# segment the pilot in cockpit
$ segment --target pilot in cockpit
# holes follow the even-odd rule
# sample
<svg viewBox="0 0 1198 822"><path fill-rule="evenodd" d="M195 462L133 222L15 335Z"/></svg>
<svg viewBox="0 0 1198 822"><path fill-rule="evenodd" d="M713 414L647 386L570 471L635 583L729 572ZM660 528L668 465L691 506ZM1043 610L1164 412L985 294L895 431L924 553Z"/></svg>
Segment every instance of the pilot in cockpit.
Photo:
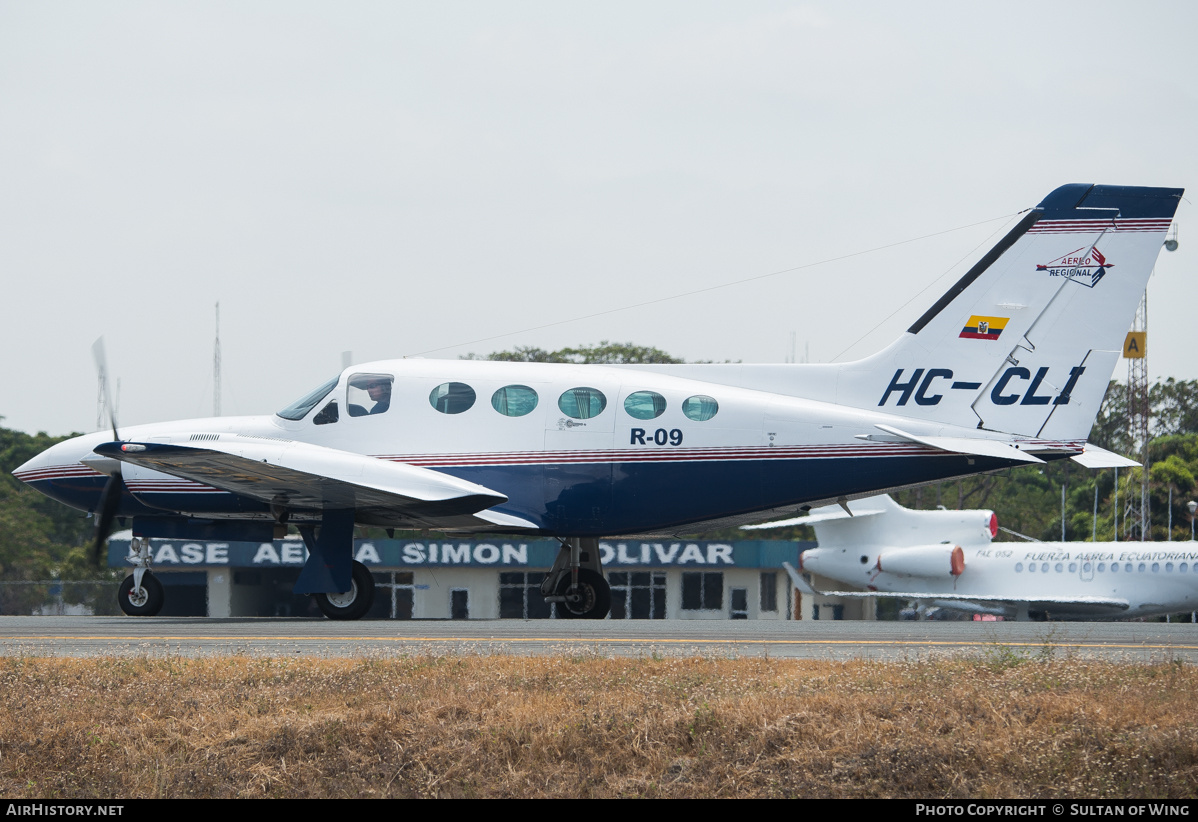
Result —
<svg viewBox="0 0 1198 822"><path fill-rule="evenodd" d="M350 393L348 409L350 416L361 416L382 414L389 409L391 398L392 380L390 376L363 374L352 377L349 382ZM366 405L367 401L373 404L367 409Z"/></svg>
<svg viewBox="0 0 1198 822"><path fill-rule="evenodd" d="M391 396L391 384L389 380L377 379L364 385L370 398L375 404L370 410L369 414L378 414L387 411L389 407Z"/></svg>

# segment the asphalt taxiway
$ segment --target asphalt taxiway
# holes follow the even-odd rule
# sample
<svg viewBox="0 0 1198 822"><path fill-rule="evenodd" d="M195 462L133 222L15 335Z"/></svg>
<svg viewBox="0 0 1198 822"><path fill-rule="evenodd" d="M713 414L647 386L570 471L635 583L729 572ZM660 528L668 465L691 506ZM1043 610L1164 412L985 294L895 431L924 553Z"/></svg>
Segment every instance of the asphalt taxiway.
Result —
<svg viewBox="0 0 1198 822"><path fill-rule="evenodd" d="M768 656L773 658L911 660L957 655L1016 654L1028 657L1077 658L1140 662L1198 662L1198 625L1155 623L1041 623L798 621L567 621L563 620L375 621L339 622L308 619L237 618L0 616L0 656L191 656L223 655L348 657L426 654L662 656Z"/></svg>

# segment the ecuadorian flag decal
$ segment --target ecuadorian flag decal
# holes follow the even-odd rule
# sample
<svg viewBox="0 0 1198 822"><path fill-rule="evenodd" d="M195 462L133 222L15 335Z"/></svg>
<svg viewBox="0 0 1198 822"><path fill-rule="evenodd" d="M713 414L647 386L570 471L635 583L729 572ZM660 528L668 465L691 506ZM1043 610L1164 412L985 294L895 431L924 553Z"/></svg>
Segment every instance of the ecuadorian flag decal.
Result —
<svg viewBox="0 0 1198 822"><path fill-rule="evenodd" d="M969 319L959 336L960 338L993 340L997 340L1010 318L972 315Z"/></svg>

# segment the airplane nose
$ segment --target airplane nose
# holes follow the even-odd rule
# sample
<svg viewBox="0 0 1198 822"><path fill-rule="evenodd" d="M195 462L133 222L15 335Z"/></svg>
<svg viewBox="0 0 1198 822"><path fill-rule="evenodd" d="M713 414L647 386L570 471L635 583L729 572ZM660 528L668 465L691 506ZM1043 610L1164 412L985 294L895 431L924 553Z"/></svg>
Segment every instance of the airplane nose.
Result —
<svg viewBox="0 0 1198 822"><path fill-rule="evenodd" d="M99 495L107 479L106 475L81 462L83 458L93 454L93 447L111 439L111 433L100 432L65 440L52 446L19 466L12 473L18 479L50 497L80 510L91 511L98 502Z"/></svg>

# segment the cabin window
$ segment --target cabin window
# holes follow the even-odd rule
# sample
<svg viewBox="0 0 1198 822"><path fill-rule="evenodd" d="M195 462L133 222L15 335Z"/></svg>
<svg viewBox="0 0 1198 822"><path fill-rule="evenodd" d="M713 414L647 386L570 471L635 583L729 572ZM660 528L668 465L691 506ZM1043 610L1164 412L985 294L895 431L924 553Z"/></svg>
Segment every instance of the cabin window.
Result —
<svg viewBox="0 0 1198 822"><path fill-rule="evenodd" d="M1063 572L1064 568L1063 563L1059 562L1055 564L1055 570L1058 574L1059 573Z"/></svg>
<svg viewBox="0 0 1198 822"><path fill-rule="evenodd" d="M1068 567L1069 572L1072 573L1076 572L1077 568L1077 563L1073 563L1071 562ZM1089 570L1088 563L1087 564L1087 571Z"/></svg>
<svg viewBox="0 0 1198 822"><path fill-rule="evenodd" d="M1146 571L1146 564L1144 563L1139 563L1138 568L1138 572L1143 573Z"/></svg>
<svg viewBox="0 0 1198 822"><path fill-rule="evenodd" d="M1040 569L1042 573L1047 573L1049 570L1049 563L1043 562Z"/></svg>
<svg viewBox="0 0 1198 822"><path fill-rule="evenodd" d="M339 418L338 407L336 400L330 402L318 413L313 418L314 425L323 425L337 422Z"/></svg>
<svg viewBox="0 0 1198 822"><path fill-rule="evenodd" d="M576 419L589 419L597 416L606 408L606 396L597 389L589 387L579 387L567 390L559 397L558 404L561 411L569 417Z"/></svg>
<svg viewBox="0 0 1198 822"><path fill-rule="evenodd" d="M1151 569L1152 573L1159 573L1159 563L1155 562L1153 563L1152 564Z"/></svg>
<svg viewBox="0 0 1198 822"><path fill-rule="evenodd" d="M666 410L666 402L663 396L651 391L639 391L629 395L624 402L625 411L634 419L645 420L653 419L660 416Z"/></svg>
<svg viewBox="0 0 1198 822"><path fill-rule="evenodd" d="M327 395L331 392L338 382L339 377L335 377L277 413L279 417L295 421L300 420L309 412Z"/></svg>
<svg viewBox="0 0 1198 822"><path fill-rule="evenodd" d="M1179 564L1179 573L1186 573L1188 569L1188 565L1185 561Z"/></svg>
<svg viewBox="0 0 1198 822"><path fill-rule="evenodd" d="M1165 566L1166 573L1171 573L1175 570L1172 562L1168 562Z"/></svg>
<svg viewBox="0 0 1198 822"><path fill-rule="evenodd" d="M381 374L355 374L348 380L347 397L347 413L352 417L383 414L389 409L392 396L393 376Z"/></svg>
<svg viewBox="0 0 1198 822"><path fill-rule="evenodd" d="M708 396L696 395L685 400L682 404L682 410L685 416L694 421L706 421L715 416L718 411L718 402L713 398Z"/></svg>
<svg viewBox="0 0 1198 822"><path fill-rule="evenodd" d="M1098 563L1097 568L1098 572L1103 573L1107 572L1106 571L1106 567L1105 563Z"/></svg>
<svg viewBox="0 0 1198 822"><path fill-rule="evenodd" d="M449 382L440 385L433 389L429 396L430 404L439 412L447 414L457 414L465 411L472 407L476 399L476 393L469 385L459 382Z"/></svg>
<svg viewBox="0 0 1198 822"><path fill-rule="evenodd" d="M531 413L536 407L538 403L538 396L536 391L528 386L520 385L509 385L495 391L491 399L491 403L494 409L503 415L511 417L519 417Z"/></svg>
<svg viewBox="0 0 1198 822"><path fill-rule="evenodd" d="M1021 562L1017 562L1015 566L1015 571L1018 573L1023 571L1023 565Z"/></svg>

